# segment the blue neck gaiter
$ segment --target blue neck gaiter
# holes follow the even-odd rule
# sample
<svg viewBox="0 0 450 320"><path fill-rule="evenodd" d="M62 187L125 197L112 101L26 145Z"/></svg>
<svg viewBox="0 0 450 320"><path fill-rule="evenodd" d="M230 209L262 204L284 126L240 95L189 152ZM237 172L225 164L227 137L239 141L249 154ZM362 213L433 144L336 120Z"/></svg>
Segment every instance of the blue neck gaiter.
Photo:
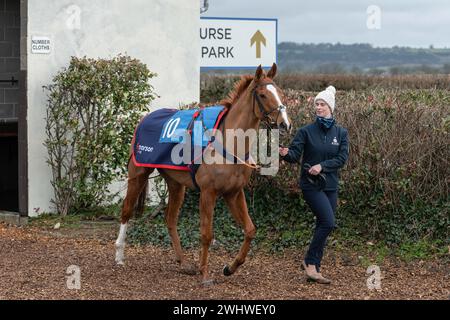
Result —
<svg viewBox="0 0 450 320"><path fill-rule="evenodd" d="M318 116L317 117L317 121L327 129L331 128L335 123L335 119L333 117L331 118L326 118Z"/></svg>

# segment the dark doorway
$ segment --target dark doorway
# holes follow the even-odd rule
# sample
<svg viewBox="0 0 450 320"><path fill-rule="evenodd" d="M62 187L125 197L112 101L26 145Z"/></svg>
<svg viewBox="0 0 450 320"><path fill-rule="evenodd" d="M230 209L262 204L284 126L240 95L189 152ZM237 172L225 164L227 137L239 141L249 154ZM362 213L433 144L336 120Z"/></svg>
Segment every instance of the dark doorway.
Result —
<svg viewBox="0 0 450 320"><path fill-rule="evenodd" d="M18 136L20 97L24 84L18 80L21 76L20 69L20 49L21 25L20 0L0 0L0 210L19 212L19 175L18 170L19 164L18 147L19 143Z"/></svg>
<svg viewBox="0 0 450 320"><path fill-rule="evenodd" d="M18 192L18 132L17 123L12 123L10 124L0 124L0 210L14 212L19 212L19 205L18 203L19 199Z"/></svg>

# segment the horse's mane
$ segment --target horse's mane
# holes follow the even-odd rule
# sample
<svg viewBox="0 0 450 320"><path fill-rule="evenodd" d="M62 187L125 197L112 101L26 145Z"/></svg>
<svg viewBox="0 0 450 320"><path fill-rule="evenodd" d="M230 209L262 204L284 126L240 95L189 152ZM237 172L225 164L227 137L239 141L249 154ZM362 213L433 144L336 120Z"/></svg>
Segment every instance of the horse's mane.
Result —
<svg viewBox="0 0 450 320"><path fill-rule="evenodd" d="M240 80L235 83L234 86L233 90L229 93L227 97L220 101L220 105L222 105L229 109L230 109L235 102L240 98L242 94L248 87L254 78L252 75L243 75Z"/></svg>

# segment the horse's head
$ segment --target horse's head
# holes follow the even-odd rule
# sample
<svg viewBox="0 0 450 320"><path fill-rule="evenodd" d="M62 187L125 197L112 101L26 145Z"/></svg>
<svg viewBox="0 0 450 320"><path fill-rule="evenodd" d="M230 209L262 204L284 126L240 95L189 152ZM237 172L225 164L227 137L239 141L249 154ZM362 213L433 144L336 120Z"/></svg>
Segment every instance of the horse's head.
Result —
<svg viewBox="0 0 450 320"><path fill-rule="evenodd" d="M286 108L282 102L283 93L273 80L275 78L277 71L277 65L274 63L270 71L266 74L260 65L257 69L252 85L253 106L255 114L260 120L265 122L269 126L277 125L280 130L289 131L291 130L291 122L288 116Z"/></svg>

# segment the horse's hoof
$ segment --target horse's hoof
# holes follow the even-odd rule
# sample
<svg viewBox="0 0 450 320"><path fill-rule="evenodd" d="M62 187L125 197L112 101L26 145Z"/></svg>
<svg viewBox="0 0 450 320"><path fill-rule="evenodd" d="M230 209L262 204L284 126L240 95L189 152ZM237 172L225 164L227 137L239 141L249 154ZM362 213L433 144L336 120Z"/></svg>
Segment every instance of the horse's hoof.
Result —
<svg viewBox="0 0 450 320"><path fill-rule="evenodd" d="M116 265L120 266L124 266L125 264L123 260L118 260L117 262L116 260Z"/></svg>
<svg viewBox="0 0 450 320"><path fill-rule="evenodd" d="M216 284L214 283L216 283L214 279L210 279L208 280L203 280L202 282L202 286L205 287L210 287L214 285Z"/></svg>
<svg viewBox="0 0 450 320"><path fill-rule="evenodd" d="M228 276L227 277L232 275L233 274L230 270L229 266L227 265L225 265L223 269L223 272L224 276Z"/></svg>

